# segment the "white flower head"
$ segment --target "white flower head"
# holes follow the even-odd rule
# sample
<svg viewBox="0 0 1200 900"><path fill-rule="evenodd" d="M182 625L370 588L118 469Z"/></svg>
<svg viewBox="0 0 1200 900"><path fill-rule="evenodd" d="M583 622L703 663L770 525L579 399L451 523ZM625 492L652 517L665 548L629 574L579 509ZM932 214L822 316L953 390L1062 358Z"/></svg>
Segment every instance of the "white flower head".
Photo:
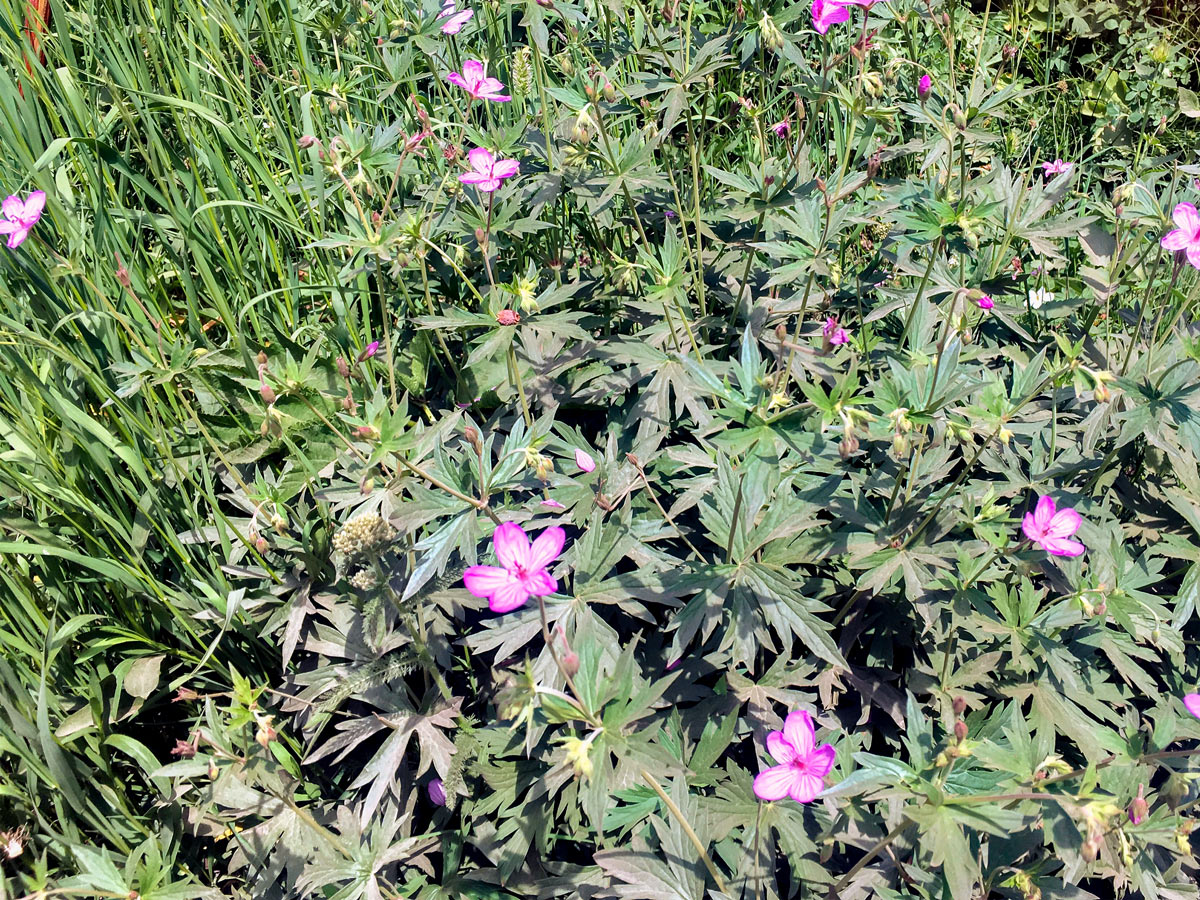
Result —
<svg viewBox="0 0 1200 900"><path fill-rule="evenodd" d="M1054 293L1049 291L1044 288L1038 288L1029 292L1029 304L1032 309L1039 309L1044 303L1051 302L1055 299Z"/></svg>

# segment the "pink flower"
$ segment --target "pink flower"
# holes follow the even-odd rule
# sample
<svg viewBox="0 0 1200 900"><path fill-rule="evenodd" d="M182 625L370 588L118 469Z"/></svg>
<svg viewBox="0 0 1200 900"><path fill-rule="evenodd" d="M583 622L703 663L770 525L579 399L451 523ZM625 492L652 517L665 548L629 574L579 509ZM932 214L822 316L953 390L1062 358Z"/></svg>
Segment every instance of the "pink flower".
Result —
<svg viewBox="0 0 1200 900"><path fill-rule="evenodd" d="M576 464L583 472L588 473L592 472L596 468L596 464L593 458L586 452L577 448L574 452L574 456Z"/></svg>
<svg viewBox="0 0 1200 900"><path fill-rule="evenodd" d="M502 102L507 102L511 100L511 96L498 94L505 87L498 79L486 77L484 64L475 60L468 60L463 63L462 73L452 72L447 77L448 81L466 90L472 98Z"/></svg>
<svg viewBox="0 0 1200 900"><path fill-rule="evenodd" d="M466 23L472 19L474 12L469 8L456 12L455 0L446 0L441 11L438 15L438 19L448 19L441 28L443 34L452 35L458 34Z"/></svg>
<svg viewBox="0 0 1200 900"><path fill-rule="evenodd" d="M829 744L815 745L815 733L810 714L805 711L794 711L786 718L783 731L769 732L766 741L767 750L778 764L763 771L754 779L753 788L755 794L760 800L775 801L788 796L797 802L808 803L815 799L824 787L824 779L832 767L835 757L835 749Z"/></svg>
<svg viewBox="0 0 1200 900"><path fill-rule="evenodd" d="M928 99L932 92L932 79L930 75L926 74L920 78L918 85L918 99L923 102Z"/></svg>
<svg viewBox="0 0 1200 900"><path fill-rule="evenodd" d="M380 345L380 341L371 341L366 347L359 356L357 361L361 362L374 356L377 352Z"/></svg>
<svg viewBox="0 0 1200 900"><path fill-rule="evenodd" d="M1189 713L1200 719L1200 693L1189 693L1183 697L1183 702Z"/></svg>
<svg viewBox="0 0 1200 900"><path fill-rule="evenodd" d="M1055 501L1047 495L1040 498L1033 512L1027 513L1022 520L1022 530L1025 537L1052 555L1059 556L1076 557L1084 553L1086 548L1083 544L1070 538L1080 527L1082 519L1078 512L1071 508L1066 508L1056 511Z"/></svg>
<svg viewBox="0 0 1200 900"><path fill-rule="evenodd" d="M846 6L836 0L813 0L811 9L813 25L816 31L822 35L826 34L832 25L848 21L850 13Z"/></svg>
<svg viewBox="0 0 1200 900"><path fill-rule="evenodd" d="M468 568L463 575L465 588L476 597L489 597L489 608L496 613L507 613L524 605L531 596L542 596L554 593L557 589L557 582L549 573L547 568L562 551L566 535L561 527L554 526L543 530L531 546L525 531L518 524L509 522L501 525L495 530L493 541L496 556L500 567L478 565Z"/></svg>
<svg viewBox="0 0 1200 900"><path fill-rule="evenodd" d="M437 806L445 806L446 802L446 796L442 779L434 778L427 784L427 790L430 801Z"/></svg>
<svg viewBox="0 0 1200 900"><path fill-rule="evenodd" d="M566 509L565 505L553 499L542 500L540 505L546 507L554 509Z"/></svg>
<svg viewBox="0 0 1200 900"><path fill-rule="evenodd" d="M1176 227L1161 239L1161 246L1172 251L1186 251L1188 262L1196 268L1200 268L1200 215L1193 203L1181 202L1174 208L1173 217Z"/></svg>
<svg viewBox="0 0 1200 900"><path fill-rule="evenodd" d="M980 309L985 311L994 308L995 304L993 299L988 295L984 294L977 298L976 302Z"/></svg>
<svg viewBox="0 0 1200 900"><path fill-rule="evenodd" d="M477 185L478 190L489 193L498 190L503 180L516 174L519 170L519 162L513 159L497 160L493 153L485 148L477 147L468 152L468 160L472 170L459 176L460 183Z"/></svg>
<svg viewBox="0 0 1200 900"><path fill-rule="evenodd" d="M1052 176L1072 171L1074 163L1070 162L1065 162L1059 158L1052 162L1044 162L1040 164L1044 171L1045 175Z"/></svg>
<svg viewBox="0 0 1200 900"><path fill-rule="evenodd" d="M790 130L790 121L785 117L784 119L769 126L770 129L780 138L784 138L788 137Z"/></svg>
<svg viewBox="0 0 1200 900"><path fill-rule="evenodd" d="M849 333L839 325L837 316L832 316L827 318L822 330L823 336L830 345L834 346L849 343Z"/></svg>
<svg viewBox="0 0 1200 900"><path fill-rule="evenodd" d="M33 226L40 220L45 203L45 192L35 191L28 195L25 201L14 195L8 196L3 202L1 209L4 217L0 222L0 234L8 234L7 246L11 249L18 247L27 237Z"/></svg>

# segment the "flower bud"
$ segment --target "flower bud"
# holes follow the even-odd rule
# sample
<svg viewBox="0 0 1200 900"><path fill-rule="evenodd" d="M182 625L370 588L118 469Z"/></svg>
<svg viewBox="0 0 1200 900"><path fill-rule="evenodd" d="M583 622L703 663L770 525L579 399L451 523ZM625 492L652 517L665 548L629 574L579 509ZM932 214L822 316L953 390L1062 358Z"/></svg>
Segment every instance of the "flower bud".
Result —
<svg viewBox="0 0 1200 900"><path fill-rule="evenodd" d="M955 716L960 716L965 712L966 706L966 699L961 695L955 697L952 702L952 709Z"/></svg>
<svg viewBox="0 0 1200 900"><path fill-rule="evenodd" d="M855 435L851 433L847 433L839 445L839 454L842 460L846 460L859 449L859 441Z"/></svg>
<svg viewBox="0 0 1200 900"><path fill-rule="evenodd" d="M606 80L603 89L603 95L606 101L610 103L615 102L616 98L616 93L615 88L610 81Z"/></svg>
<svg viewBox="0 0 1200 900"><path fill-rule="evenodd" d="M303 135L298 139L297 144L300 149L307 149L320 143L315 136L311 135Z"/></svg>
<svg viewBox="0 0 1200 900"><path fill-rule="evenodd" d="M434 778L427 784L427 792L430 802L437 806L446 806L446 796L443 781L438 778Z"/></svg>
<svg viewBox="0 0 1200 900"><path fill-rule="evenodd" d="M962 131L967 128L967 120L963 111L955 104L949 104L948 109L951 115L955 127Z"/></svg>
<svg viewBox="0 0 1200 900"><path fill-rule="evenodd" d="M467 425L464 430L464 437L472 446L477 448L479 444L479 433L473 426Z"/></svg>
<svg viewBox="0 0 1200 900"><path fill-rule="evenodd" d="M1144 797L1144 784L1140 784L1138 794L1131 802L1127 812L1129 820L1133 825L1138 825L1149 815L1149 807L1147 802Z"/></svg>
<svg viewBox="0 0 1200 900"><path fill-rule="evenodd" d="M269 546L268 541L261 534L255 537L255 547L258 553L265 553Z"/></svg>
<svg viewBox="0 0 1200 900"><path fill-rule="evenodd" d="M513 326L520 322L520 316L515 310L507 309L501 309L496 315L496 320L500 325L509 326Z"/></svg>
<svg viewBox="0 0 1200 900"><path fill-rule="evenodd" d="M968 727L966 722L960 719L954 724L954 735L957 742L961 743L967 738L968 732Z"/></svg>
<svg viewBox="0 0 1200 900"><path fill-rule="evenodd" d="M260 385L259 392L262 398L268 405L272 405L276 402L277 398L276 394L271 386L265 382Z"/></svg>
<svg viewBox="0 0 1200 900"><path fill-rule="evenodd" d="M917 94L919 101L923 103L931 96L932 90L932 79L930 75L926 74L919 79Z"/></svg>
<svg viewBox="0 0 1200 900"><path fill-rule="evenodd" d="M573 651L569 651L561 658L562 667L566 674L572 677L578 672L580 664L578 655Z"/></svg>
<svg viewBox="0 0 1200 900"><path fill-rule="evenodd" d="M360 494L364 496L368 496L373 492L375 485L375 481L373 477L365 477L360 483Z"/></svg>
<svg viewBox="0 0 1200 900"><path fill-rule="evenodd" d="M336 360L336 365L339 375L344 379L349 377L350 371L347 362L343 357L339 356Z"/></svg>
<svg viewBox="0 0 1200 900"><path fill-rule="evenodd" d="M353 413L357 410L357 405L352 394L348 393L340 400L340 404L343 410L349 413Z"/></svg>

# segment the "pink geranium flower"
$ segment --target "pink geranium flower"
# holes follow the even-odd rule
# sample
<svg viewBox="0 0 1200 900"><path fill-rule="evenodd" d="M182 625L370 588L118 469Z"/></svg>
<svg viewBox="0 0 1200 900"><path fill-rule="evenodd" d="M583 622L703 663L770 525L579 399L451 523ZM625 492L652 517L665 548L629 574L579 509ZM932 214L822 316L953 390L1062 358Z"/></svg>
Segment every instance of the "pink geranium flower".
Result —
<svg viewBox="0 0 1200 900"><path fill-rule="evenodd" d="M472 19L474 12L469 8L456 12L456 5L455 0L446 0L441 11L437 16L438 20L445 19L449 20L442 24L442 33L449 35L458 34L465 25Z"/></svg>
<svg viewBox="0 0 1200 900"><path fill-rule="evenodd" d="M1190 201L1177 204L1173 212L1173 220L1177 227L1161 239L1161 246L1172 251L1186 251L1188 262L1196 268L1200 268L1200 217L1195 206Z"/></svg>
<svg viewBox="0 0 1200 900"><path fill-rule="evenodd" d="M466 60L462 66L462 73L452 72L446 77L448 81L464 89L472 98L502 102L507 102L511 100L511 96L498 94L505 87L498 79L487 77L484 64L475 60Z"/></svg>
<svg viewBox="0 0 1200 900"><path fill-rule="evenodd" d="M929 74L925 74L919 79L918 88L918 99L922 102L926 101L930 96L932 92L932 79Z"/></svg>
<svg viewBox="0 0 1200 900"><path fill-rule="evenodd" d="M1070 162L1065 162L1059 158L1052 162L1044 162L1040 164L1044 171L1045 175L1052 176L1069 172L1072 170L1074 163Z"/></svg>
<svg viewBox="0 0 1200 900"><path fill-rule="evenodd" d="M993 299L988 295L985 294L977 298L976 302L980 309L985 311L994 308L995 304Z"/></svg>
<svg viewBox="0 0 1200 900"><path fill-rule="evenodd" d="M845 5L837 0L813 0L811 9L813 25L816 31L822 35L826 34L832 25L848 21L850 13Z"/></svg>
<svg viewBox="0 0 1200 900"><path fill-rule="evenodd" d="M557 509L565 509L566 507L561 503L553 499L546 499L541 501L541 505L548 508Z"/></svg>
<svg viewBox="0 0 1200 900"><path fill-rule="evenodd" d="M794 711L786 718L783 730L770 732L766 740L767 750L778 764L763 771L753 780L753 791L760 800L773 801L789 797L797 802L808 803L815 799L824 787L824 779L831 769L835 758L835 749L829 744L815 745L815 733L810 714L805 711Z"/></svg>
<svg viewBox="0 0 1200 900"><path fill-rule="evenodd" d="M4 218L0 220L0 235L8 234L7 247L14 250L25 240L33 227L40 219L44 208L46 196L43 191L34 191L23 201L15 195L8 196L0 207Z"/></svg>
<svg viewBox="0 0 1200 900"><path fill-rule="evenodd" d="M1047 495L1040 498L1034 510L1023 517L1022 530L1026 538L1052 555L1059 556L1076 557L1085 552L1086 548L1083 544L1070 538L1079 528L1082 522L1080 514L1072 508L1056 509L1056 504L1052 497Z"/></svg>
<svg viewBox="0 0 1200 900"><path fill-rule="evenodd" d="M1200 693L1189 693L1183 697L1183 702L1189 713L1200 719Z"/></svg>
<svg viewBox="0 0 1200 900"><path fill-rule="evenodd" d="M493 192L501 186L503 180L516 174L519 170L519 161L510 159L497 160L493 153L485 148L476 147L468 153L468 160L472 170L459 176L460 183L475 185L482 192Z"/></svg>
<svg viewBox="0 0 1200 900"><path fill-rule="evenodd" d="M592 472L596 468L596 464L593 458L586 452L577 448L574 452L574 456L576 464L583 472L588 473Z"/></svg>
<svg viewBox="0 0 1200 900"><path fill-rule="evenodd" d="M446 796L443 781L438 778L434 778L427 784L427 790L430 801L437 806L446 806Z"/></svg>
<svg viewBox="0 0 1200 900"><path fill-rule="evenodd" d="M784 119L770 125L769 128L780 138L785 138L789 135L790 129L790 121L785 117Z"/></svg>
<svg viewBox="0 0 1200 900"><path fill-rule="evenodd" d="M835 346L848 343L850 339L849 334L844 328L840 326L836 316L827 317L827 318L822 330L823 336L829 344Z"/></svg>
<svg viewBox="0 0 1200 900"><path fill-rule="evenodd" d="M554 526L543 530L531 546L525 531L518 524L509 522L501 525L494 531L493 544L499 567L482 565L472 566L464 572L464 586L474 596L488 598L491 611L502 614L517 609L526 603L531 596L542 596L554 593L557 589L557 583L546 568L561 554L565 540L565 533L561 527Z"/></svg>

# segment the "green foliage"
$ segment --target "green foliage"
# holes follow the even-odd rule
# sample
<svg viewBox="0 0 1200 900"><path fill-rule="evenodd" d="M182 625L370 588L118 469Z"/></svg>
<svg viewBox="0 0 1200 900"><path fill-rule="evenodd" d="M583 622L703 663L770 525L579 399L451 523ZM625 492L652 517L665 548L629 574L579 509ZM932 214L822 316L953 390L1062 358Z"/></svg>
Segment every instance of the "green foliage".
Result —
<svg viewBox="0 0 1200 900"><path fill-rule="evenodd" d="M4 896L424 898L592 897L661 898L1194 896L1199 723L1180 702L1200 682L1200 354L1197 271L1159 246L1176 202L1196 197L1196 63L1186 28L1113 3L879 3L818 36L807 3L482 1L459 35L446 36L432 0L55 3L44 63L22 48L23 4L0 0L9 40L0 47L0 176L8 193L47 192L47 212L23 246L0 252L0 838ZM466 567L495 562L490 536L503 521L568 531L554 593L501 616L462 587ZM794 709L809 710L837 756L824 793L811 804L755 798L767 736ZM1042 494L1080 512L1084 556L1054 557L1023 539L1019 522ZM475 145L521 164L492 194L459 182ZM512 102L472 101L445 76L483 59ZM1052 177L1039 165L1059 158L1075 166Z"/></svg>

